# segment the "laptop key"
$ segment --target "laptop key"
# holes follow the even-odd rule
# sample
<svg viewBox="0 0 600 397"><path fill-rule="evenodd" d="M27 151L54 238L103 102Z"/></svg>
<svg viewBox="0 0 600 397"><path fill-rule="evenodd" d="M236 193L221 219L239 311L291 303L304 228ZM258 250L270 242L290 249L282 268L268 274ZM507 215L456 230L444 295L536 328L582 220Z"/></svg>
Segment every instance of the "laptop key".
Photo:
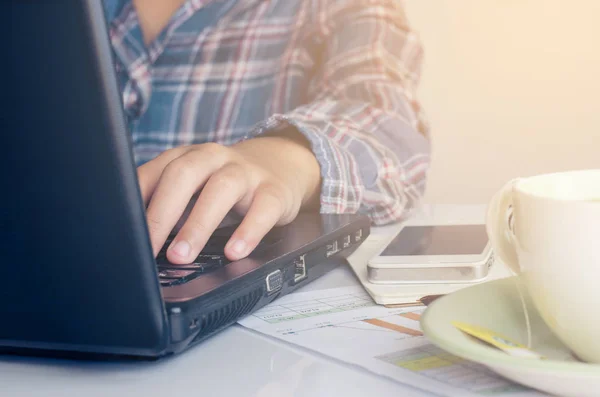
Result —
<svg viewBox="0 0 600 397"><path fill-rule="evenodd" d="M225 256L221 255L213 254L205 254L201 253L195 260L194 263L199 263L215 265L222 265L226 264L227 260Z"/></svg>
<svg viewBox="0 0 600 397"><path fill-rule="evenodd" d="M159 281L160 281L160 285L164 287L167 286L171 286L176 285L181 283L183 281L180 279L174 279L164 278L160 278Z"/></svg>
<svg viewBox="0 0 600 397"><path fill-rule="evenodd" d="M202 263L182 264L184 265L176 264L164 263L158 265L159 271L166 270L175 270L192 271L195 273L201 273L203 274L209 272L218 268L222 266L222 265L215 263Z"/></svg>
<svg viewBox="0 0 600 397"><path fill-rule="evenodd" d="M176 269L196 271L203 271L204 265L203 263L180 264L173 264L166 259L162 260L157 258L156 262L159 269Z"/></svg>
<svg viewBox="0 0 600 397"><path fill-rule="evenodd" d="M223 255L223 250L224 246L228 240L228 238L221 236L212 237L207 245L191 264L173 264L167 258L166 251L174 236L170 236L156 258L156 262L158 267L161 286L171 286L181 284L199 276L213 271L231 262Z"/></svg>
<svg viewBox="0 0 600 397"><path fill-rule="evenodd" d="M159 273L158 273L161 285L164 286L170 286L186 282L194 278L198 275L198 272L192 270L170 269L159 268Z"/></svg>
<svg viewBox="0 0 600 397"><path fill-rule="evenodd" d="M178 279L187 277L195 273L195 271L191 270L170 269L166 269L164 268L160 270L158 274L160 278L167 278L171 279L175 278Z"/></svg>
<svg viewBox="0 0 600 397"><path fill-rule="evenodd" d="M213 254L218 255L223 253L225 246L229 239L221 236L212 236L206 244L202 251L203 253L208 254Z"/></svg>

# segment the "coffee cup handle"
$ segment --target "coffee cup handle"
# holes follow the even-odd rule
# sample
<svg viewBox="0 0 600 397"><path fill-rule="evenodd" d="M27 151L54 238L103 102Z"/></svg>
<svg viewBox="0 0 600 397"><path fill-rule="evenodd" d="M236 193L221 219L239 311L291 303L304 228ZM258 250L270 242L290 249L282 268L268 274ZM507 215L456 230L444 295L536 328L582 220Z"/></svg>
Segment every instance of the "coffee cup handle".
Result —
<svg viewBox="0 0 600 397"><path fill-rule="evenodd" d="M495 254L505 264L515 273L520 272L516 250L513 243L513 234L508 215L513 203L513 190L518 179L514 179L506 184L501 190L494 195L487 209L486 222L486 230Z"/></svg>

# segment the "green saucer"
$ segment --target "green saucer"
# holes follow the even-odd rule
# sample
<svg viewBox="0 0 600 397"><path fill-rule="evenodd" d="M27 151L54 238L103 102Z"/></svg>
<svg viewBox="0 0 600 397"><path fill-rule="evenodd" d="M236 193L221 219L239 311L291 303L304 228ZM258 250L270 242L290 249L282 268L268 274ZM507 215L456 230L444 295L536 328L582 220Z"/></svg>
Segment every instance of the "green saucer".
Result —
<svg viewBox="0 0 600 397"><path fill-rule="evenodd" d="M583 363L576 360L566 346L557 339L542 319L527 295L526 304L529 311L532 328L532 349L548 358L543 360L514 357L493 347L484 344L458 330L452 324L453 320L484 327L492 330L524 345L528 344L526 323L517 287L517 278L513 277L484 283L458 291L437 300L425 311L421 321L422 328L426 336L439 347L459 357L483 364L499 374L518 383L549 393L563 396L594 397L600 396L600 364Z"/></svg>

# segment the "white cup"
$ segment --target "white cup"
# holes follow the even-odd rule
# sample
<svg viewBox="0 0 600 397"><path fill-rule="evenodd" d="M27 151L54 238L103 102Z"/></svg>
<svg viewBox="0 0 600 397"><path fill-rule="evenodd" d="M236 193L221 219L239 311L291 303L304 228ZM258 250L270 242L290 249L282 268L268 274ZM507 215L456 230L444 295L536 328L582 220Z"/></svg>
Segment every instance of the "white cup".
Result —
<svg viewBox="0 0 600 397"><path fill-rule="evenodd" d="M516 273L520 275L536 307L547 324L562 341L582 360L600 364L600 169L549 174L513 180L494 196L489 206L486 221L488 234L496 255Z"/></svg>

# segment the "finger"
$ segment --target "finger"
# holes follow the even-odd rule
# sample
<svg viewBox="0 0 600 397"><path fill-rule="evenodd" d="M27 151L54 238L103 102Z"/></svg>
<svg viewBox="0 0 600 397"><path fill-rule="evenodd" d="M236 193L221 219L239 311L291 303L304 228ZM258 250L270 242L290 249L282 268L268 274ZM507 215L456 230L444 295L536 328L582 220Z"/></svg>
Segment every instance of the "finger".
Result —
<svg viewBox="0 0 600 397"><path fill-rule="evenodd" d="M225 247L225 255L231 260L238 260L246 256L255 249L258 244L267 233L278 223L283 219L287 209L285 203L285 197L281 190L270 186L262 186L257 189L250 207L245 217L228 242Z"/></svg>
<svg viewBox="0 0 600 397"><path fill-rule="evenodd" d="M170 262L178 264L189 263L197 257L212 234L235 204L244 196L248 188L247 172L239 164L229 163L210 176L199 196L197 201L188 218L167 251L167 257Z"/></svg>
<svg viewBox="0 0 600 397"><path fill-rule="evenodd" d="M203 155L202 150L192 150L172 161L165 167L152 196L146 212L147 219L154 255L158 253L165 241L184 212L190 200L194 194L220 166L220 164Z"/></svg>
<svg viewBox="0 0 600 397"><path fill-rule="evenodd" d="M187 147L177 148L168 150L162 153L155 158L142 165L137 168L137 175L143 201L145 206L147 206L154 191L166 166L174 160L191 150L192 150L192 147Z"/></svg>

